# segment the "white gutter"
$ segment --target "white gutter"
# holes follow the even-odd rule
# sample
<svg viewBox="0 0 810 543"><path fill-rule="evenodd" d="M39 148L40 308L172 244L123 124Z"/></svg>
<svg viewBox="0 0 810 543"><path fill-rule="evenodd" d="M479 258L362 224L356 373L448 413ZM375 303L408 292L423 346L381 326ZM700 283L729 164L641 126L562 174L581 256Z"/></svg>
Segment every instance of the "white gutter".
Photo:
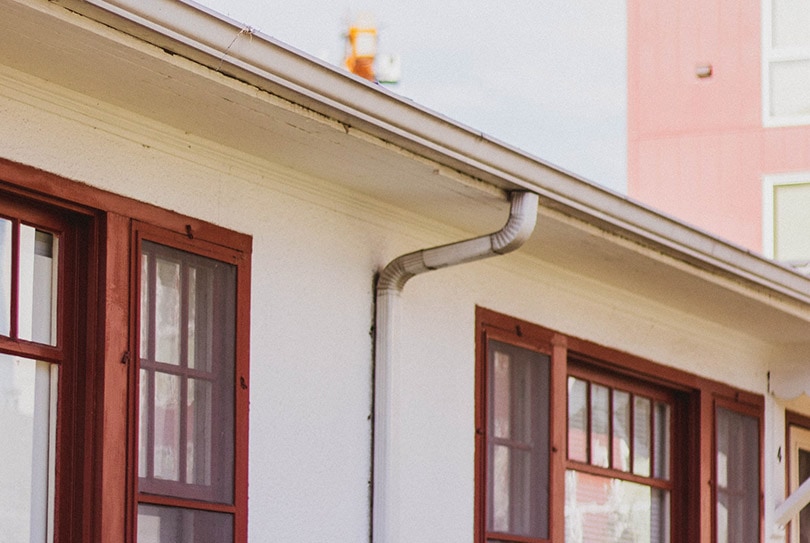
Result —
<svg viewBox="0 0 810 543"><path fill-rule="evenodd" d="M346 129L357 129L506 191L524 190L538 193L547 206L663 253L736 282L743 282L800 304L810 304L810 291L806 277L619 195L587 182L531 156L395 95L361 78L352 76L305 55L273 39L188 0L49 0L61 6L264 90L343 123ZM234 45L243 38L242 48Z"/></svg>
<svg viewBox="0 0 810 543"><path fill-rule="evenodd" d="M532 234L537 220L538 195L530 192L512 192L511 197L511 209L509 219L502 229L492 234L403 255L390 262L380 274L376 287L374 393L372 480L372 543L387 543L394 540L395 529L391 521L393 482L394 471L389 454L395 434L391 406L395 391L395 384L391 376L391 369L398 366L398 300L407 281L416 275L433 270L505 254L519 248Z"/></svg>

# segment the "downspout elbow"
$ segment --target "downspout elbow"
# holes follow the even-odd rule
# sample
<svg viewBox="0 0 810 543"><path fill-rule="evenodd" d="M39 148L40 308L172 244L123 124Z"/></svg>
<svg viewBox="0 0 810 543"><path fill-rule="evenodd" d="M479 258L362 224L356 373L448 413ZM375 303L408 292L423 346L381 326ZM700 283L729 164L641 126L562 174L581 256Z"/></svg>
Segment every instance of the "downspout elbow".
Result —
<svg viewBox="0 0 810 543"><path fill-rule="evenodd" d="M529 239L536 225L538 198L537 194L529 192L514 192L510 194L511 204L509 219L502 229L492 234L446 245L418 251L400 256L389 263L380 274L377 285L378 295L387 291L401 292L408 280L416 275L433 270L504 254L511 252L519 248Z"/></svg>

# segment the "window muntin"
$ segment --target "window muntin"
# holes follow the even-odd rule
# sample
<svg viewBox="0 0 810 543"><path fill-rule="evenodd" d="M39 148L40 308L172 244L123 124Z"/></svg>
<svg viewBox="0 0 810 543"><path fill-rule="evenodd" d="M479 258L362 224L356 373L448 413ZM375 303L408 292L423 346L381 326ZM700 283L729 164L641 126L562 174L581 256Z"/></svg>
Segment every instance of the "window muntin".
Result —
<svg viewBox="0 0 810 543"><path fill-rule="evenodd" d="M535 540L548 538L549 434L549 355L490 339L488 346L489 402L488 406L487 477L489 484L486 507L487 513L486 527L490 540L510 541L513 535Z"/></svg>
<svg viewBox="0 0 810 543"><path fill-rule="evenodd" d="M669 479L670 465L671 400L651 397L643 392L634 392L603 384L586 378L570 375L568 381L568 461L664 481Z"/></svg>
<svg viewBox="0 0 810 543"><path fill-rule="evenodd" d="M715 459L716 495L716 543L757 543L760 539L760 461L759 457L760 443L759 418L724 407L718 406L715 413L715 439L716 455Z"/></svg>
<svg viewBox="0 0 810 543"><path fill-rule="evenodd" d="M232 504L234 499L235 317L236 269L233 265L148 241L141 243L141 263L139 405L139 487L141 492L220 503Z"/></svg>

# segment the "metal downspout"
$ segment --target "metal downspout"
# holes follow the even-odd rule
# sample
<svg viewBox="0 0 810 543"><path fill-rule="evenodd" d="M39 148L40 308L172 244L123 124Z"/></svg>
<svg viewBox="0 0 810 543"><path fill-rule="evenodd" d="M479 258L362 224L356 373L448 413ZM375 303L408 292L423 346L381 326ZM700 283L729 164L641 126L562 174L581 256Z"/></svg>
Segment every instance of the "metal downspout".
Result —
<svg viewBox="0 0 810 543"><path fill-rule="evenodd" d="M391 261L380 274L376 287L373 419L373 454L371 470L372 483L371 518L371 539L373 543L391 543L393 534L390 513L392 476L389 453L394 432L390 406L393 398L394 385L390 370L397 366L398 300L407 281L414 276L429 271L509 253L521 247L533 232L537 217L538 195L533 192L511 192L511 208L508 221L502 229L491 234L451 244L405 254Z"/></svg>

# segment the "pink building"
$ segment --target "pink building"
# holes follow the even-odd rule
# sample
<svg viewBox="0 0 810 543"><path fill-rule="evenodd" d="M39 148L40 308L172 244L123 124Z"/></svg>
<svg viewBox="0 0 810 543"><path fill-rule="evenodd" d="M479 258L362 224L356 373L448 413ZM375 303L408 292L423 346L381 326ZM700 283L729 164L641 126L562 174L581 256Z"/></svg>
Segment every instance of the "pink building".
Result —
<svg viewBox="0 0 810 543"><path fill-rule="evenodd" d="M810 260L810 242L803 234L810 226L810 213L804 212L810 204L810 31L810 9L806 3L793 0L684 0L673 2L628 1L628 194L635 198L747 248L781 260L800 263Z"/></svg>

